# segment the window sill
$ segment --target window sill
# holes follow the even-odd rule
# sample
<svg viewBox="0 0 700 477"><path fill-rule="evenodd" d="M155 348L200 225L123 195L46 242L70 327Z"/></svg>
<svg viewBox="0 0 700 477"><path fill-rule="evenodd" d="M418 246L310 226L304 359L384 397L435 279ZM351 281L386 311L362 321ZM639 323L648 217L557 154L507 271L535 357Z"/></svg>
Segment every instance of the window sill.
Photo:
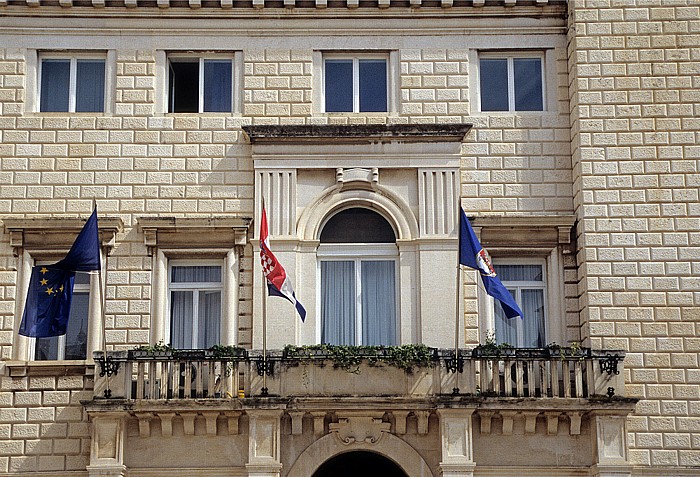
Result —
<svg viewBox="0 0 700 477"><path fill-rule="evenodd" d="M94 365L92 361L82 360L58 360L54 361L8 361L5 363L6 369L6 376L13 377L36 376L59 376L94 375Z"/></svg>

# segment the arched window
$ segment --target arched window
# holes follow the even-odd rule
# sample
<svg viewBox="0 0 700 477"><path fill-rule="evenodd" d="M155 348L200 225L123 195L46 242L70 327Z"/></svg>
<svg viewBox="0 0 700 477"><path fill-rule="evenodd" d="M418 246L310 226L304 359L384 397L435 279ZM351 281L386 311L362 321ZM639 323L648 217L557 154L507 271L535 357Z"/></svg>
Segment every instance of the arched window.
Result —
<svg viewBox="0 0 700 477"><path fill-rule="evenodd" d="M318 253L320 279L321 343L349 345L397 345L397 309L396 284L398 251L394 229L380 214L366 208L354 208L341 211L330 218L321 231Z"/></svg>

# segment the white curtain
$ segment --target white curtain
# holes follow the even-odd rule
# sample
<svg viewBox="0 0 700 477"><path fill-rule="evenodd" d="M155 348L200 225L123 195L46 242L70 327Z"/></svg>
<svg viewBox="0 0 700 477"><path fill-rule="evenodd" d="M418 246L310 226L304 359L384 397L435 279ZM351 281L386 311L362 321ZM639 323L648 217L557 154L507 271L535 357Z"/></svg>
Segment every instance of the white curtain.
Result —
<svg viewBox="0 0 700 477"><path fill-rule="evenodd" d="M199 338L197 346L205 349L220 343L221 315L221 291L199 291Z"/></svg>
<svg viewBox="0 0 700 477"><path fill-rule="evenodd" d="M173 266L171 272L171 283L185 285L187 289L179 290L175 289L171 290L171 343L173 347L182 349L201 348L208 348L220 342L221 317L221 266ZM195 329L195 316L196 318L196 332Z"/></svg>
<svg viewBox="0 0 700 477"><path fill-rule="evenodd" d="M498 275L502 281L506 283L506 287L515 298L523 311L524 317L510 319L505 317L499 302L495 302L495 328L497 342L510 344L514 346L536 348L546 346L545 327L544 286L531 286L532 282L543 282L543 267L539 265L501 265L496 267ZM524 282L522 287L517 286L517 282ZM527 286L525 282L530 282Z"/></svg>
<svg viewBox="0 0 700 477"><path fill-rule="evenodd" d="M355 279L355 269L353 261L321 261L321 313L322 317L321 342L330 344L343 345L355 345L356 292Z"/></svg>
<svg viewBox="0 0 700 477"><path fill-rule="evenodd" d="M361 266L361 290L363 345L396 345L395 261L362 261Z"/></svg>
<svg viewBox="0 0 700 477"><path fill-rule="evenodd" d="M193 347L193 339L192 335L193 325L193 312L194 304L192 291L171 291L171 345L176 348L181 349L187 349Z"/></svg>

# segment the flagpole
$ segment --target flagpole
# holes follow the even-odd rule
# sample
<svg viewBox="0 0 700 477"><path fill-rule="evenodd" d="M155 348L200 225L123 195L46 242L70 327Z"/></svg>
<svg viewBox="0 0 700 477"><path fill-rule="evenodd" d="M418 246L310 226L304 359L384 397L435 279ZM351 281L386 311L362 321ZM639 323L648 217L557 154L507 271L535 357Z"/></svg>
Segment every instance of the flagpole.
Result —
<svg viewBox="0 0 700 477"><path fill-rule="evenodd" d="M267 336L267 300L268 294L266 289L267 287L267 278L263 270L262 277L262 326L263 366L263 384L261 390L261 396L268 396L267 379ZM263 195L261 202L262 207L260 214L261 225L262 223L262 217L265 210L265 199Z"/></svg>
<svg viewBox="0 0 700 477"><path fill-rule="evenodd" d="M455 313L456 317L455 322L455 359L454 363L455 369L455 386L453 389L453 394L459 394L459 376L460 372L459 339L460 317L460 299L462 291L462 270L460 262L460 236L461 232L460 215L461 217L460 210L461 204L458 198L458 206L456 210L457 219L456 224L458 241L456 267L456 302Z"/></svg>
<svg viewBox="0 0 700 477"><path fill-rule="evenodd" d="M263 284L262 289L263 296L262 305L262 325L263 367L263 385L261 391L262 396L268 396L267 379L267 371L268 367L267 362L267 350L266 335L267 321L266 317L267 313L267 293L266 289L267 283L267 279L263 273L262 280Z"/></svg>

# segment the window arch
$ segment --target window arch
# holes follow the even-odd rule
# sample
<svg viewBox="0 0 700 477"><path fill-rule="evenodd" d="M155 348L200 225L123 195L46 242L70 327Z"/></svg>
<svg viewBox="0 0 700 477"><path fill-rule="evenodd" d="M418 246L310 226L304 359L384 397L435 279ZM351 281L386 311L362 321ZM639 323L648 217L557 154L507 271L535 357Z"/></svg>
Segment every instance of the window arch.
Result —
<svg viewBox="0 0 700 477"><path fill-rule="evenodd" d="M325 223L321 231L318 251L320 283L320 335L322 343L349 345L397 345L397 288L397 273L398 251L394 229L383 216L367 208L355 207L342 210L329 218Z"/></svg>

